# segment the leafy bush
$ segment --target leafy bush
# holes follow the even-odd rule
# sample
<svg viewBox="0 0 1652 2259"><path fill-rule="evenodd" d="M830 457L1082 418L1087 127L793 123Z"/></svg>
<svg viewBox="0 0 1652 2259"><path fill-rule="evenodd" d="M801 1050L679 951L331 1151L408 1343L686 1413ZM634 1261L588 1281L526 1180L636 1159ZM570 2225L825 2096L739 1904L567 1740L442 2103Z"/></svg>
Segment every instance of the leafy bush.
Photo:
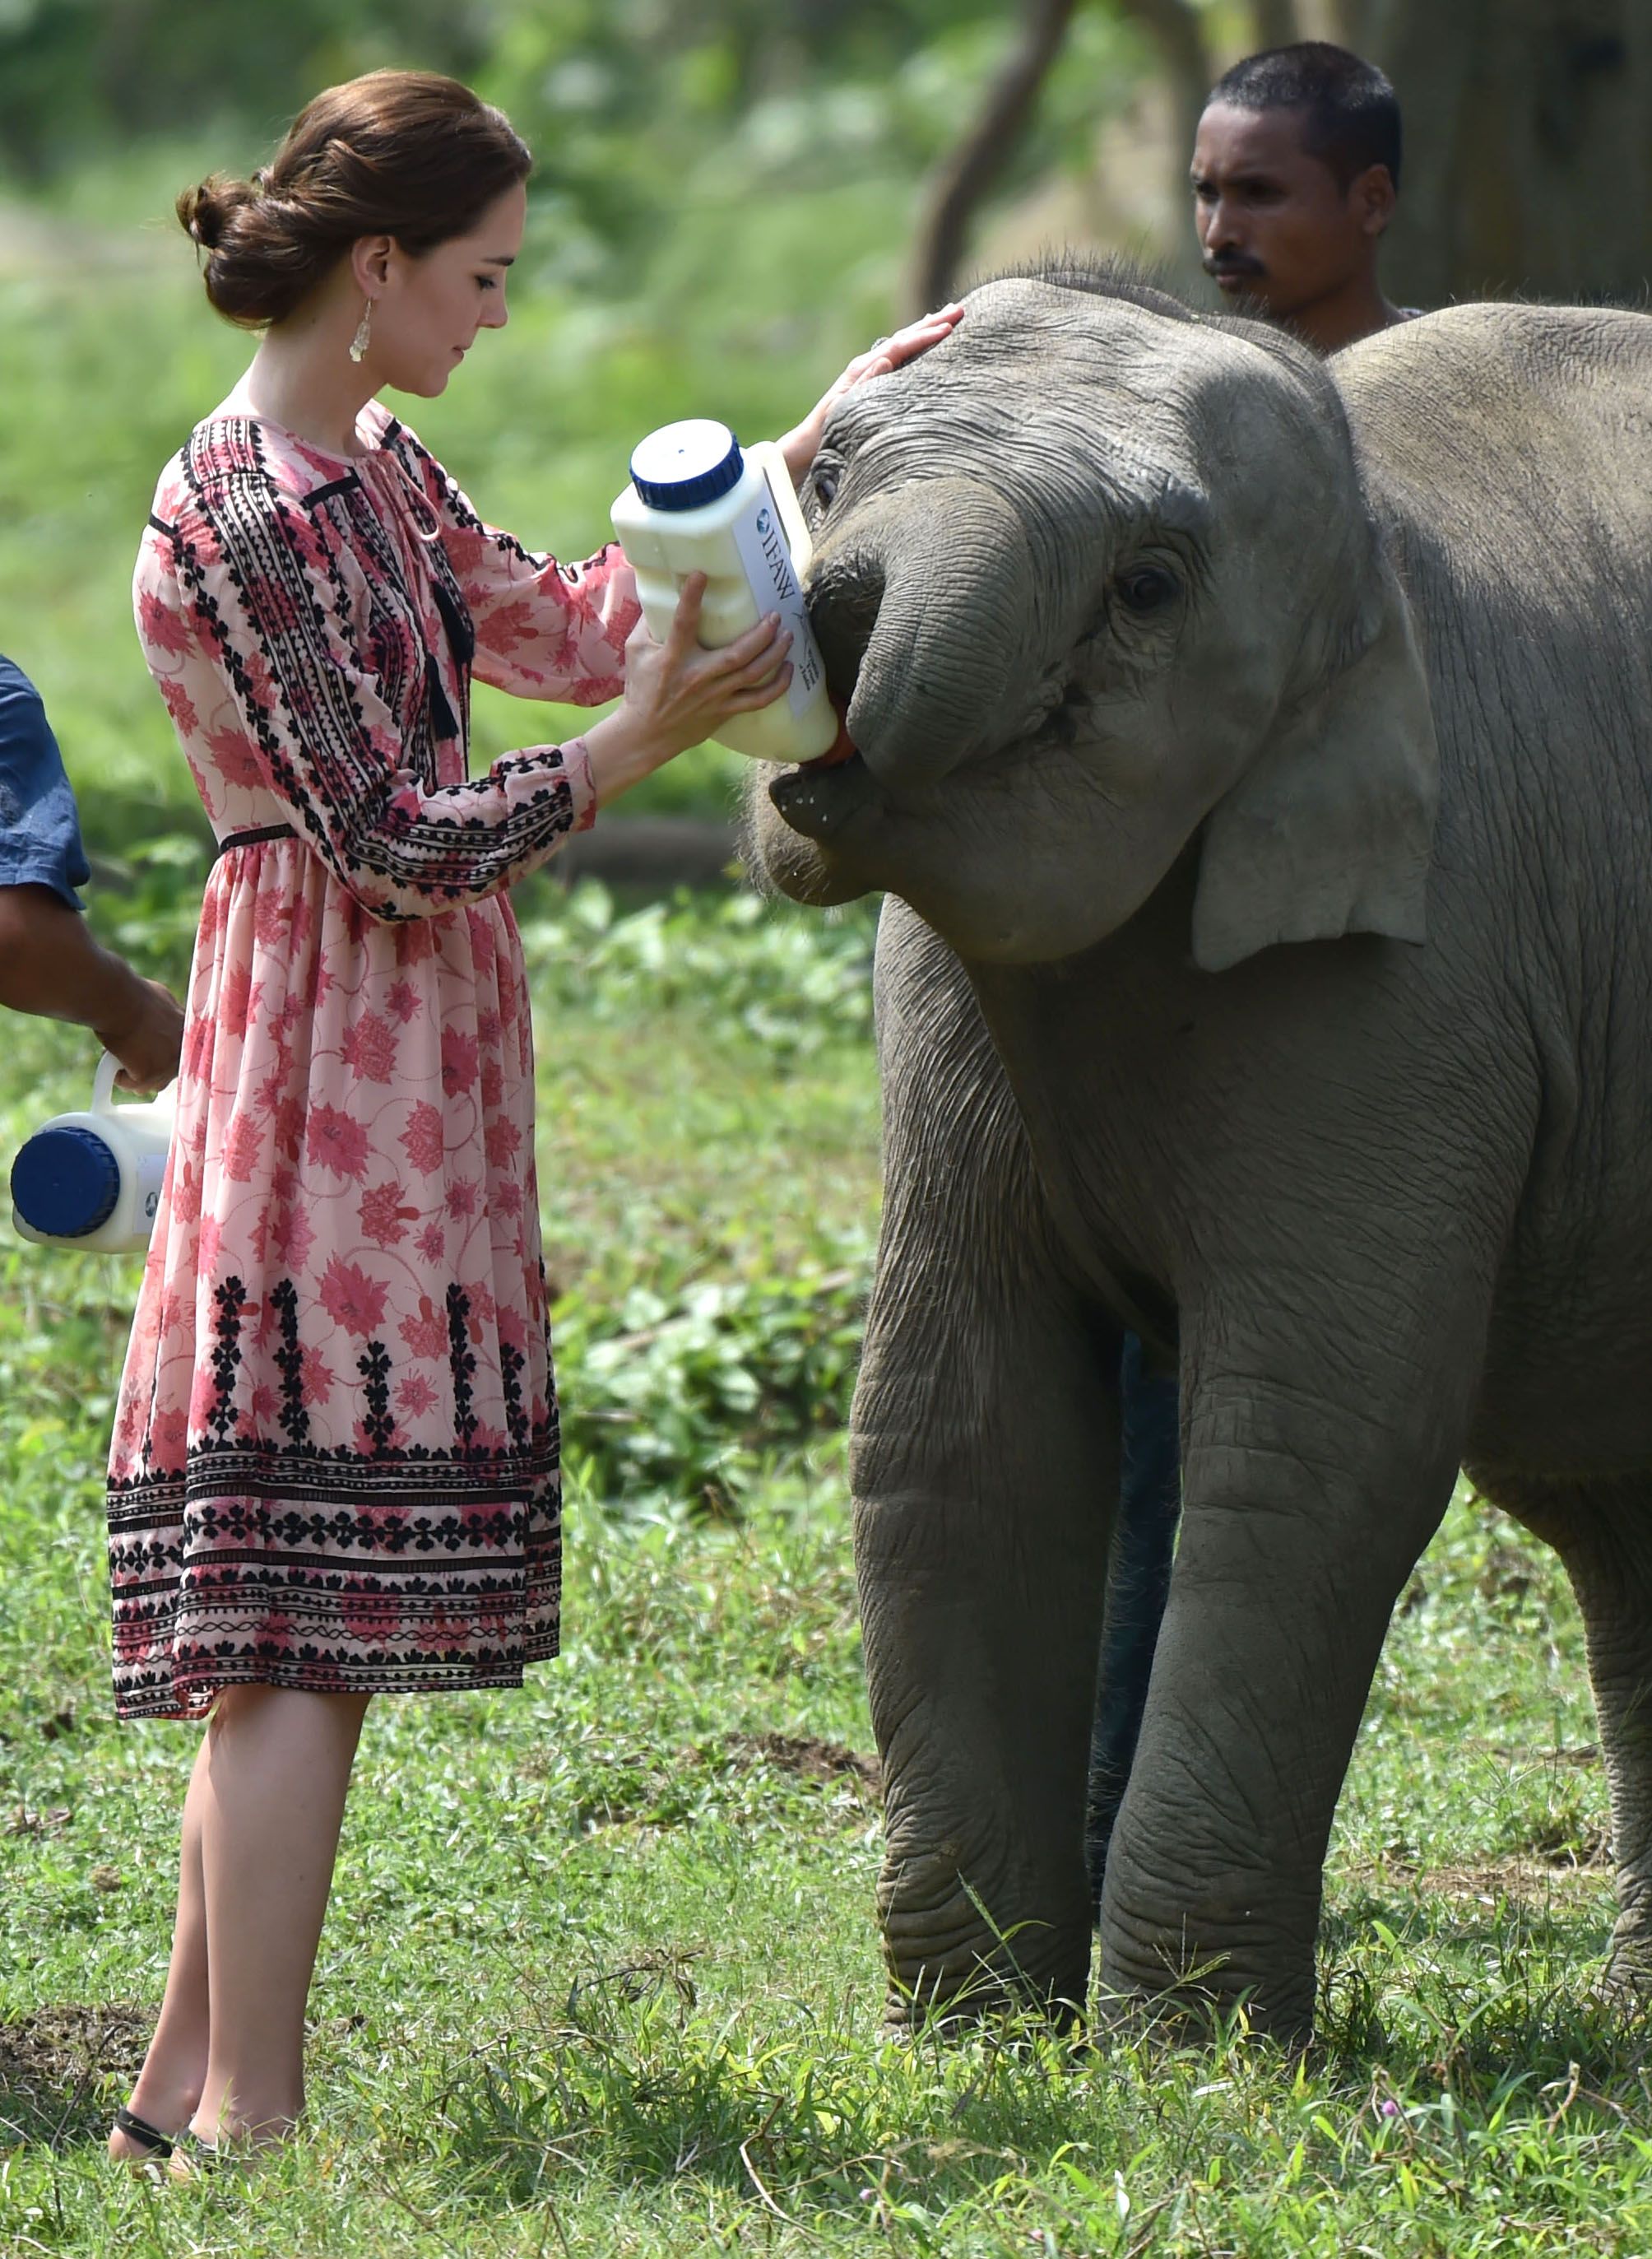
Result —
<svg viewBox="0 0 1652 2259"><path fill-rule="evenodd" d="M623 1021L643 1010L668 1012L687 1002L709 1007L723 1029L737 1027L784 1061L816 1056L825 1046L871 1035L872 918L865 910L833 923L744 893L709 903L685 894L621 916L606 887L587 881L559 909L524 926L523 938L534 993L565 1007L574 1004L602 1021Z"/></svg>
<svg viewBox="0 0 1652 2259"><path fill-rule="evenodd" d="M844 1420L863 1333L869 1251L865 1241L844 1245L839 1265L810 1264L787 1275L699 1281L665 1294L638 1285L614 1311L571 1297L554 1314L559 1377L566 1403L565 1444L572 1470L611 1508L625 1515L680 1504L722 1517L738 1514L754 1481L769 1467Z"/></svg>

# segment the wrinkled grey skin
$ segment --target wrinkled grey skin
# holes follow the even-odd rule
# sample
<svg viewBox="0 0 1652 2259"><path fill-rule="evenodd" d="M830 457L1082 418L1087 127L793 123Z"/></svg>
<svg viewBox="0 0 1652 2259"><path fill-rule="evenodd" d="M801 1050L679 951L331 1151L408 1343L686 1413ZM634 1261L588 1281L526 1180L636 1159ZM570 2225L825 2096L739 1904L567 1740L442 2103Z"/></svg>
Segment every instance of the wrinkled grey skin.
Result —
<svg viewBox="0 0 1652 2259"><path fill-rule="evenodd" d="M1259 2026L1289 2035L1311 2023L1322 1856L1389 1614L1466 1463L1485 1491L1560 1549L1582 1605L1611 1787L1621 1895L1612 1971L1628 1981L1652 1965L1652 322L1616 312L1463 306L1364 341L1327 368L1278 335L1094 277L986 285L949 342L838 404L815 470L814 613L861 758L770 782L754 813L770 878L806 902L889 888L877 971L887 1117L887 1214L852 1432L857 1559L887 1825L879 1903L898 2018L1000 1971L1051 2001L1084 2001L1091 1928L1082 1825L1109 1518L1118 1495L1116 1346L1126 1324L1180 1366L1186 1516L1141 1738L1105 1876L1100 1978L1108 1993L1247 1999Z"/></svg>

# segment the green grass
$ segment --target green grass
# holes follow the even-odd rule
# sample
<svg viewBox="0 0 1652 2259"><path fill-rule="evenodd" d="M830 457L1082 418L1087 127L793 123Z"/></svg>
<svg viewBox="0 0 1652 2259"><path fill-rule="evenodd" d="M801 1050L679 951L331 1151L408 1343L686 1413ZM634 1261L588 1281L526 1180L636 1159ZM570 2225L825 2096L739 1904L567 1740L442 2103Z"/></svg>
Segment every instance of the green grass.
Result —
<svg viewBox="0 0 1652 2259"><path fill-rule="evenodd" d="M698 1480L609 1491L597 1448L573 1449L566 1655L516 1695L382 1703L369 1722L315 1997L313 2118L303 2139L261 2184L145 2191L109 2173L99 2142L160 1992L188 1729L110 1720L99 1475L135 1266L0 1246L0 2250L318 2255L789 2252L1431 2255L1652 2251L1652 2108L1645 2032L1601 2015L1589 1998L1613 1910L1578 1623L1554 1563L1521 1534L1460 1498L1395 1621L1337 1824L1323 1928L1321 2041L1301 2065L1232 2031L1190 2050L1129 2034L1080 2050L1004 2027L950 2046L886 2042L872 1901L879 1849L837 1437L807 1423L765 1451L746 1402L704 1387L692 1355L658 1384L697 1423L679 1466L744 1453L710 1519ZM625 1336L637 1294L686 1311L698 1283L751 1287L724 1332L759 1386L780 1388L786 1281L851 1274L803 1302L851 1308L875 1201L876 1097L857 994L865 930L714 908L618 919L599 896L530 923L548 1239L584 1386L610 1415L627 1400L602 1350ZM71 1031L9 1023L0 1145L80 1090L87 1056Z"/></svg>

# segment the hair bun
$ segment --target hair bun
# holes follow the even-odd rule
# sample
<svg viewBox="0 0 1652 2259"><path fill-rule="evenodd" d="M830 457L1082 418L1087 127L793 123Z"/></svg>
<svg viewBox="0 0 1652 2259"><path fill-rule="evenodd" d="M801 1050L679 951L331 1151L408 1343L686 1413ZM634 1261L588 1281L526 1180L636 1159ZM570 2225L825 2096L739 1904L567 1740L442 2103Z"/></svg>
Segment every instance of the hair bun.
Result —
<svg viewBox="0 0 1652 2259"><path fill-rule="evenodd" d="M202 252L205 295L218 314L240 326L256 331L283 321L320 285L361 236L388 234L410 259L471 230L500 196L528 177L532 158L506 119L459 82L432 74L384 70L324 91L296 118L273 158L246 179L215 172L176 197L177 220Z"/></svg>
<svg viewBox="0 0 1652 2259"><path fill-rule="evenodd" d="M257 199L258 190L253 182L235 180L222 175L213 175L179 196L176 205L178 219L197 245L209 251L217 250L223 239L227 224L235 213Z"/></svg>

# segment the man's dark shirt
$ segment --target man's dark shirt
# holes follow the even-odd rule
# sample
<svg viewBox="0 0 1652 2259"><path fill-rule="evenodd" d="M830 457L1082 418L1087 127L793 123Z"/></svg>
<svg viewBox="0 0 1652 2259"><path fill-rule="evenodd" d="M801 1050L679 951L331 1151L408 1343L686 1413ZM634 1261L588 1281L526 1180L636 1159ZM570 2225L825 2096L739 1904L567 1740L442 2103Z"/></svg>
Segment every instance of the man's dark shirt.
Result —
<svg viewBox="0 0 1652 2259"><path fill-rule="evenodd" d="M81 907L75 889L89 880L73 793L39 695L26 676L10 660L0 655L0 887L29 884L48 887L73 909Z"/></svg>

